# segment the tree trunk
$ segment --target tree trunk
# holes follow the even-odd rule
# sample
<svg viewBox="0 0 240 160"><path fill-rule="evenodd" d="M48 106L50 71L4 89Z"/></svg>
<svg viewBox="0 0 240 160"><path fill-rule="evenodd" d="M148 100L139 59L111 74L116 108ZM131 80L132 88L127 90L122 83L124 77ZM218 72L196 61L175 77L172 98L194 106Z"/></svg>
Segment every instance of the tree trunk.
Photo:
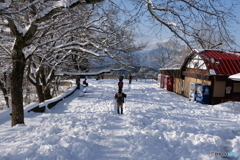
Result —
<svg viewBox="0 0 240 160"><path fill-rule="evenodd" d="M38 101L39 103L44 102L45 99L44 98L43 90L42 89L42 85L37 84L35 85L36 89L38 98Z"/></svg>
<svg viewBox="0 0 240 160"><path fill-rule="evenodd" d="M80 89L80 76L76 76L76 81L77 89Z"/></svg>
<svg viewBox="0 0 240 160"><path fill-rule="evenodd" d="M2 90L5 100L7 107L10 108L8 100L9 100L7 90L4 86L4 85L0 80L0 89Z"/></svg>
<svg viewBox="0 0 240 160"><path fill-rule="evenodd" d="M5 101L8 108L10 108L9 103L9 99L6 88L3 88L2 90L3 92Z"/></svg>
<svg viewBox="0 0 240 160"><path fill-rule="evenodd" d="M44 92L44 99L47 100L52 98L51 91L49 87L47 87L49 86L45 87Z"/></svg>
<svg viewBox="0 0 240 160"><path fill-rule="evenodd" d="M44 102L45 98L44 99L43 86L41 84L41 79L39 74L41 73L42 69L42 67L40 67L39 70L40 71L36 73L36 84L35 85L37 93L38 99L38 101L39 103Z"/></svg>
<svg viewBox="0 0 240 160"><path fill-rule="evenodd" d="M17 42L14 46L12 53L12 68L11 87L12 105L12 126L14 126L17 124L24 124L24 120L23 101L23 91L22 86L24 71L25 67L25 63L26 61L22 52L22 48L20 46L19 48ZM20 43L19 45L21 46Z"/></svg>

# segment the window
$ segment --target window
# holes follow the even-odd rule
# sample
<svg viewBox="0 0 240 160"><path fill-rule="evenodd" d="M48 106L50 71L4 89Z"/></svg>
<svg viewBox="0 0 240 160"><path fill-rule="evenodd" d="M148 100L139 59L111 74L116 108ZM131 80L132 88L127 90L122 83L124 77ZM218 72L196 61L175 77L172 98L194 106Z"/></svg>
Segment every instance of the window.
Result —
<svg viewBox="0 0 240 160"><path fill-rule="evenodd" d="M188 60L187 68L198 69L206 70L207 68L202 58L198 55L193 55L189 61Z"/></svg>

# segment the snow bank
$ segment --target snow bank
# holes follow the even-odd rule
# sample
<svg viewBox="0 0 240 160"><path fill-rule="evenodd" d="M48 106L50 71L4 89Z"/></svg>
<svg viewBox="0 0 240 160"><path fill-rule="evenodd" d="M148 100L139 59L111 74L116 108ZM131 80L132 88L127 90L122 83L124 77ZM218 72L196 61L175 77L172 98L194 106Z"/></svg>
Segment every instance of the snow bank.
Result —
<svg viewBox="0 0 240 160"><path fill-rule="evenodd" d="M32 103L26 107L24 108L28 108L33 107L30 109L28 109L28 112L32 111L37 112L43 112L46 110L44 109L49 109L53 107L58 103L71 95L77 88L76 84L72 81L71 81L73 85L72 86L72 87L65 92L59 95L58 96L51 99L45 101L39 104L40 103Z"/></svg>

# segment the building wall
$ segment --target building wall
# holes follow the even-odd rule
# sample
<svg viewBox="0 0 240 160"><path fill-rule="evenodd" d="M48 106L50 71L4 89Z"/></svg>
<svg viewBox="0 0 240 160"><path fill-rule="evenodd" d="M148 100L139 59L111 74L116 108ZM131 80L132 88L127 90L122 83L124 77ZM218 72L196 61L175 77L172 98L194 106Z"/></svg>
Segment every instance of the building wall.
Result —
<svg viewBox="0 0 240 160"><path fill-rule="evenodd" d="M214 81L213 95L212 100L212 104L216 104L228 101L240 101L240 82L229 80L225 81Z"/></svg>
<svg viewBox="0 0 240 160"><path fill-rule="evenodd" d="M233 92L236 93L240 93L240 83L238 82L234 82L233 85Z"/></svg>
<svg viewBox="0 0 240 160"><path fill-rule="evenodd" d="M189 77L185 77L184 82L184 91L183 95L186 97L189 97L189 90L190 82L195 83L207 85L210 85L211 87L211 81L205 80L194 78Z"/></svg>
<svg viewBox="0 0 240 160"><path fill-rule="evenodd" d="M184 89L183 96L188 97L189 97L189 90L190 82L195 83L207 85L210 85L212 88L213 94L212 92L211 104L217 104L228 101L240 101L240 82L234 82L230 80L226 81L213 81L213 85L211 82L212 81L197 79L198 78L185 77L184 82ZM180 91L176 89L176 91L174 89L174 93L175 92ZM175 85L177 85L176 83ZM229 88L229 92L228 90Z"/></svg>
<svg viewBox="0 0 240 160"><path fill-rule="evenodd" d="M225 97L226 82L227 81L214 81L213 92L213 97Z"/></svg>
<svg viewBox="0 0 240 160"><path fill-rule="evenodd" d="M182 95L183 91L184 80L179 78L174 78L173 83L174 81L173 86L173 92L177 93L178 94Z"/></svg>

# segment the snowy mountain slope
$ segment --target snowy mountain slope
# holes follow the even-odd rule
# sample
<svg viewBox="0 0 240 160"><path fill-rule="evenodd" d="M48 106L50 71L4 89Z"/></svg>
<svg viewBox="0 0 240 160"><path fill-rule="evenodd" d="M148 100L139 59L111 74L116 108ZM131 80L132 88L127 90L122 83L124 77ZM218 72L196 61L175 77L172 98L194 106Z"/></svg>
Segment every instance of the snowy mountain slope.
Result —
<svg viewBox="0 0 240 160"><path fill-rule="evenodd" d="M167 54L168 52L171 56L172 57L176 51L180 57L181 54L183 54L179 52L174 50L170 50L162 47L163 48L159 48L150 50L140 51L138 52L134 52L134 56L136 56L138 60L139 58L139 63L141 66L150 67L156 70L156 71L160 70L158 69L164 67L160 65L163 65L161 64L160 64L159 60L156 59L156 57L158 57L162 55L164 52L164 56L167 60ZM177 61L175 61L175 63L168 65L176 65ZM176 60L178 59L176 58L175 58Z"/></svg>
<svg viewBox="0 0 240 160"><path fill-rule="evenodd" d="M130 53L134 56L134 59L138 61L138 62L139 63L134 65L145 67L151 68L155 70L157 73L159 70L159 68L162 68L158 61L155 57L156 57L156 52L159 52L157 51L161 49L151 49L151 50L138 51ZM116 63L117 63L116 60L107 57L103 57L101 63L95 61L91 63L94 64L95 67L93 68L105 68L110 66ZM166 49L167 48L161 48L162 53L163 52L174 52L174 51Z"/></svg>
<svg viewBox="0 0 240 160"><path fill-rule="evenodd" d="M148 54L148 51L147 53L135 54L136 58L137 56L139 60L139 63L141 66L148 67L155 69L157 71L159 71L159 68L163 68L162 67L159 63L157 59L155 58L153 54L152 55L150 51Z"/></svg>
<svg viewBox="0 0 240 160"><path fill-rule="evenodd" d="M82 97L78 96L81 91L77 91L73 95L66 99L50 110L43 114L30 112L25 114L26 125L21 125L11 128L10 119L5 119L4 123L0 123L0 160L17 160L21 159L26 160L47 160L51 159L66 160L104 160L108 159L129 160L151 160L155 159L160 160L185 160L189 159L194 160L220 160L225 158L221 156L211 156L209 152L235 152L240 154L240 117L238 108L239 102L230 102L213 106L211 105L203 105L187 101L188 99L167 91L160 89L155 81L134 81L130 86L125 79L123 90L127 95L126 101L124 105L124 115L118 116L116 113L114 95L117 90L117 80L105 80L88 80L89 85L88 92ZM228 156L227 159L235 159L240 158L237 156ZM0 116L5 113L1 111Z"/></svg>

